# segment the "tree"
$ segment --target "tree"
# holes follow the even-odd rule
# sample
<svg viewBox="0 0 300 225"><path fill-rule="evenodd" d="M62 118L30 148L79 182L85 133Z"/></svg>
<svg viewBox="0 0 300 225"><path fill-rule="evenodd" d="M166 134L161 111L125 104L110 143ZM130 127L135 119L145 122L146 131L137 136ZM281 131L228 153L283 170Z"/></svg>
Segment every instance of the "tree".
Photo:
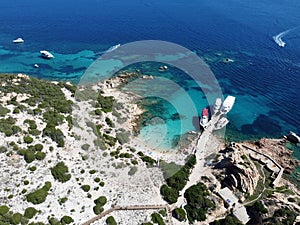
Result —
<svg viewBox="0 0 300 225"><path fill-rule="evenodd" d="M24 216L25 217L29 219L33 218L38 211L34 208L33 207L29 207L25 209Z"/></svg>
<svg viewBox="0 0 300 225"><path fill-rule="evenodd" d="M26 196L26 200L34 204L40 204L45 201L49 191L51 187L51 183L49 182L45 182L45 184L41 189L37 189L37 190L31 193L30 193Z"/></svg>
<svg viewBox="0 0 300 225"><path fill-rule="evenodd" d="M107 225L117 225L117 223L114 218L113 216L109 216L106 220Z"/></svg>
<svg viewBox="0 0 300 225"><path fill-rule="evenodd" d="M62 225L69 224L75 221L69 216L63 216L61 219L61 223Z"/></svg>
<svg viewBox="0 0 300 225"><path fill-rule="evenodd" d="M68 173L68 167L63 163L65 162L58 162L55 166L51 168L51 174L53 175L54 179L58 180L58 181L63 183L66 182L71 179L71 174Z"/></svg>
<svg viewBox="0 0 300 225"><path fill-rule="evenodd" d="M166 201L170 204L172 204L176 202L179 196L179 194L177 190L169 187L165 184L161 186L160 191L160 192L164 199Z"/></svg>
<svg viewBox="0 0 300 225"><path fill-rule="evenodd" d="M173 217L179 220L180 221L185 221L186 219L186 213L184 209L180 208L177 208L173 210L172 213Z"/></svg>

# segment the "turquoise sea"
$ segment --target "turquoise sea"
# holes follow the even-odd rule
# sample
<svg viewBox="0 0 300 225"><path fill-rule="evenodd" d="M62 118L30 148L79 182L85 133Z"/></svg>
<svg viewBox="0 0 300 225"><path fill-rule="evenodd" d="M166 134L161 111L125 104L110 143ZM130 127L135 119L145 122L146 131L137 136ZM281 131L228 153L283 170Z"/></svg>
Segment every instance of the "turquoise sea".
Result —
<svg viewBox="0 0 300 225"><path fill-rule="evenodd" d="M211 69L216 77L224 96L231 95L236 96L236 104L228 116L231 123L227 126L226 137L231 140L264 137L278 137L292 130L300 134L300 79L300 16L299 12L300 2L296 0L285 1L273 0L229 0L225 1L197 0L193 1L171 0L160 1L154 0L132 0L128 1L114 0L58 1L32 0L28 1L18 0L11 1L2 0L0 4L0 73L25 73L38 78L54 80L66 80L78 83L85 70L102 54L113 45L145 40L161 40L175 43L189 49L200 57ZM180 69L170 66L168 71L162 73L158 71L159 63L148 62L133 65L128 69L137 68L144 74L153 75L175 81L192 100L197 112L185 107L185 99L180 92L175 92L170 97L172 105L162 99L148 96L143 105L151 112L147 116L146 126L141 129L141 138L155 147L169 148L180 134L197 129L197 120L202 108L209 105L202 88ZM45 60L39 57L39 51L45 49L51 51L56 57L52 60ZM286 31L281 37L286 44L284 48L278 46L272 37ZM26 41L22 44L13 44L12 40L20 36ZM233 63L223 63L224 58L234 59ZM180 115L174 105L182 105ZM299 156L299 148L295 148L295 155ZM142 88L136 84L131 90ZM39 68L32 67L35 63L39 64ZM157 85L157 89L165 90Z"/></svg>

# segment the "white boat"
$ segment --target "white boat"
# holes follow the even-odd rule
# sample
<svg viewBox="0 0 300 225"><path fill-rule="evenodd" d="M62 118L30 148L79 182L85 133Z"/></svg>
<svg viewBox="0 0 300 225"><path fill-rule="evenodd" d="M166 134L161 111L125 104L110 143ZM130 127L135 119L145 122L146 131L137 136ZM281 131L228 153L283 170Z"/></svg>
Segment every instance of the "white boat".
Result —
<svg viewBox="0 0 300 225"><path fill-rule="evenodd" d="M232 108L235 102L235 97L233 96L227 96L227 97L224 101L221 108L221 113L223 114L227 114Z"/></svg>
<svg viewBox="0 0 300 225"><path fill-rule="evenodd" d="M200 125L205 129L207 126L209 119L209 113L207 108L204 108L202 111L202 116L200 121Z"/></svg>
<svg viewBox="0 0 300 225"><path fill-rule="evenodd" d="M18 38L14 40L13 39L13 43L23 43L25 41L23 39L19 37L20 38Z"/></svg>
<svg viewBox="0 0 300 225"><path fill-rule="evenodd" d="M111 47L107 50L106 49L106 53L111 52L115 50L121 46L121 44L116 44L118 45L115 45Z"/></svg>
<svg viewBox="0 0 300 225"><path fill-rule="evenodd" d="M221 98L217 98L214 106L213 111L215 113L217 113L220 108L222 104L222 102Z"/></svg>
<svg viewBox="0 0 300 225"><path fill-rule="evenodd" d="M223 117L215 124L214 130L218 130L224 128L229 122L229 120L227 118Z"/></svg>
<svg viewBox="0 0 300 225"><path fill-rule="evenodd" d="M54 55L49 52L45 50L41 50L43 51L40 51L42 57L46 59L49 59L54 58Z"/></svg>
<svg viewBox="0 0 300 225"><path fill-rule="evenodd" d="M36 68L39 68L39 65L38 64L34 64L35 69Z"/></svg>

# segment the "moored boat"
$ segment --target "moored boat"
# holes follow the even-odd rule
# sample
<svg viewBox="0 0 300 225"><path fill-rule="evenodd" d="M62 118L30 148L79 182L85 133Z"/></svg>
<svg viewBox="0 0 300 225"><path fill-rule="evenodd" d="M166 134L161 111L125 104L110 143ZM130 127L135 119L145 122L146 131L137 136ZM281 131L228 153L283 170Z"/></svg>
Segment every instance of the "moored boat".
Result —
<svg viewBox="0 0 300 225"><path fill-rule="evenodd" d="M215 104L213 108L213 112L216 113L217 113L220 108L221 108L222 102L221 98L217 98Z"/></svg>
<svg viewBox="0 0 300 225"><path fill-rule="evenodd" d="M227 114L232 108L235 102L235 97L233 96L227 96L227 97L224 101L220 111L221 111L222 114Z"/></svg>
<svg viewBox="0 0 300 225"><path fill-rule="evenodd" d="M215 125L214 130L218 130L224 128L229 122L229 121L226 117L222 117Z"/></svg>
<svg viewBox="0 0 300 225"><path fill-rule="evenodd" d="M207 108L204 108L202 111L202 115L200 121L200 125L205 129L207 127L209 119L209 112Z"/></svg>

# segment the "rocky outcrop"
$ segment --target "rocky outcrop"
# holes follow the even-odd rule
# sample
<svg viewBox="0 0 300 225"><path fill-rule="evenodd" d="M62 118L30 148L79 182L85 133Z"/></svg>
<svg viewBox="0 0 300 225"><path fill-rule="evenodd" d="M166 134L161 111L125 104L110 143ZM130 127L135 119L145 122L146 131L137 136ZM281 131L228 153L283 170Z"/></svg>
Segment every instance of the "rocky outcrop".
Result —
<svg viewBox="0 0 300 225"><path fill-rule="evenodd" d="M253 194L256 186L259 179L259 173L256 168L244 153L242 149L228 147L220 152L221 154L221 161L214 167L220 171L223 171L217 176L221 176L221 180L222 186L226 186L232 189L236 189L241 191L245 193Z"/></svg>
<svg viewBox="0 0 300 225"><path fill-rule="evenodd" d="M253 143L248 142L247 145L257 149L261 152L268 155L274 159L284 170L285 173L290 174L294 171L296 166L300 165L299 160L295 159L297 158L292 157L293 151L290 150L285 147L286 141L285 139L262 139Z"/></svg>

